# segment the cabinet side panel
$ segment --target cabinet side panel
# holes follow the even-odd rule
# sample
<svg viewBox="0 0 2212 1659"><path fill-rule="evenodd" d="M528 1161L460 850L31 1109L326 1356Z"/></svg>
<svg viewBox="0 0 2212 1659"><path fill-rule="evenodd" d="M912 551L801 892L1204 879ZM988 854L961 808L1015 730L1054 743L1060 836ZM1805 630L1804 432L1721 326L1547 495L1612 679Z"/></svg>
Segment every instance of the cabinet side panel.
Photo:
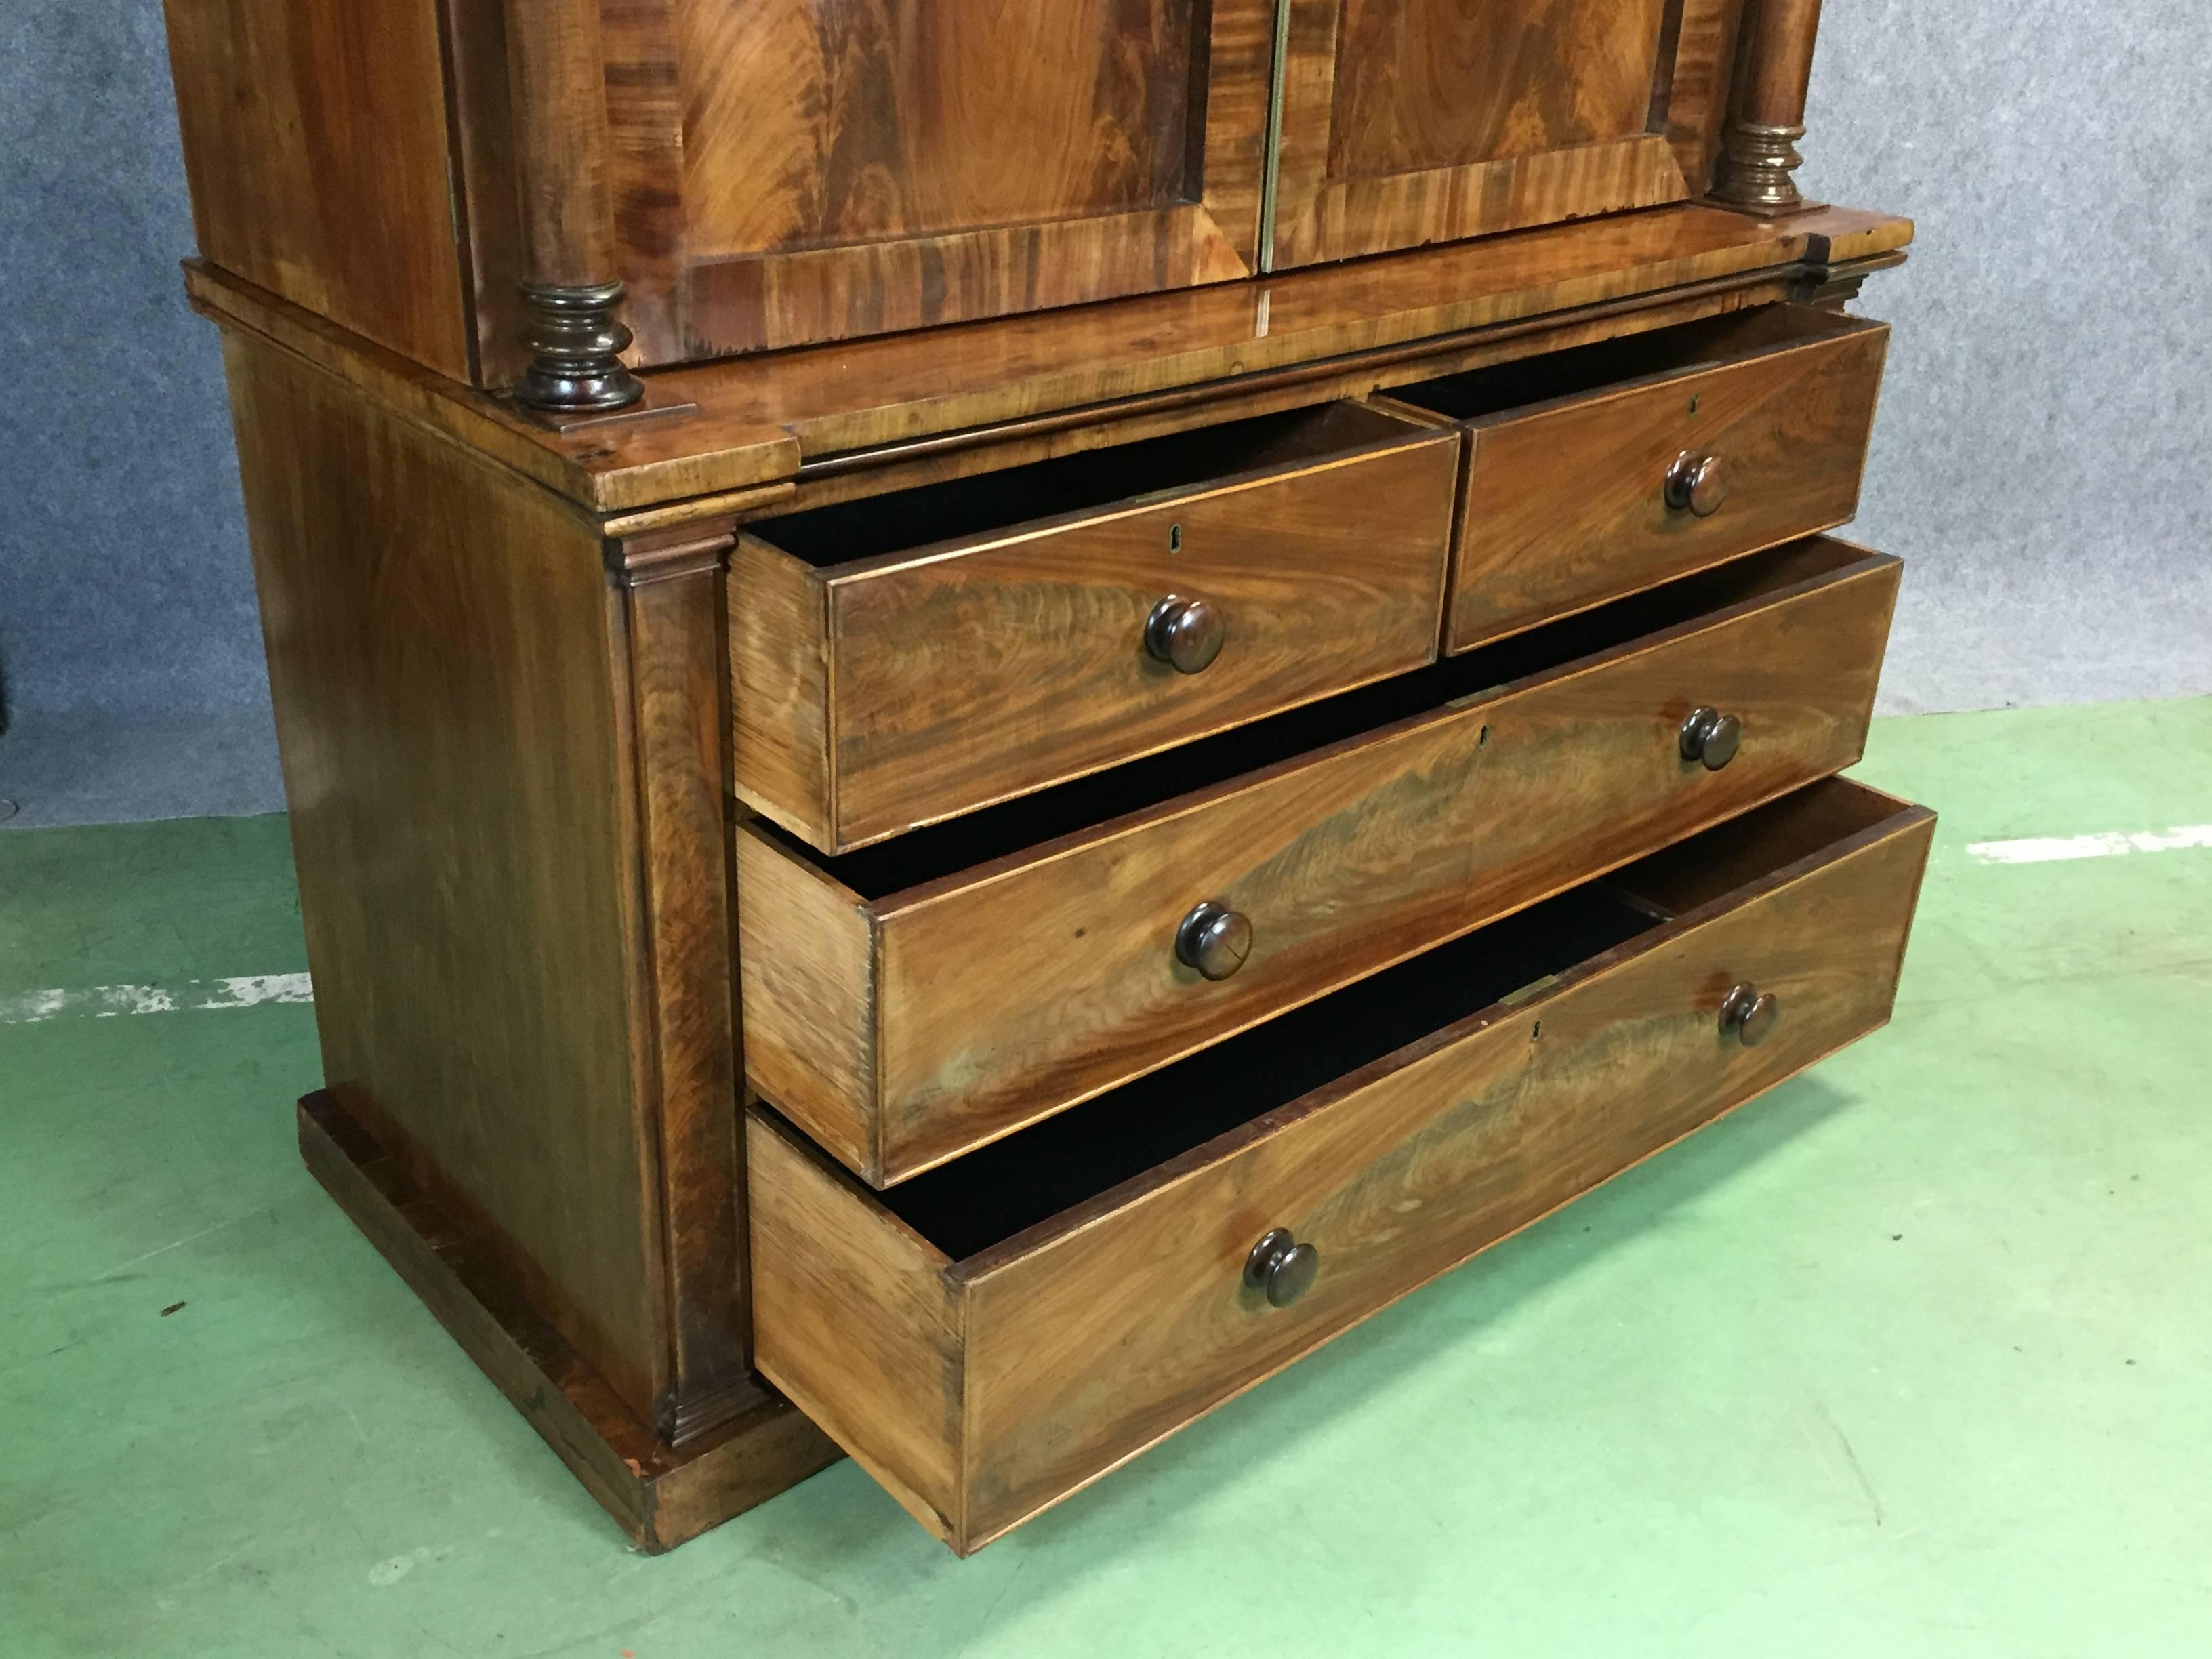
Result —
<svg viewBox="0 0 2212 1659"><path fill-rule="evenodd" d="M542 1313L647 1421L666 1373L659 1236L633 1079L633 998L627 964L637 938L634 811L610 645L610 592L596 535L530 485L388 416L338 381L272 347L233 337L226 348L329 1090L444 1207L500 1255Z"/></svg>
<svg viewBox="0 0 2212 1659"><path fill-rule="evenodd" d="M434 0L166 0L173 66L200 250L216 264L454 379L471 378L469 328L449 161L446 94L438 7Z"/></svg>

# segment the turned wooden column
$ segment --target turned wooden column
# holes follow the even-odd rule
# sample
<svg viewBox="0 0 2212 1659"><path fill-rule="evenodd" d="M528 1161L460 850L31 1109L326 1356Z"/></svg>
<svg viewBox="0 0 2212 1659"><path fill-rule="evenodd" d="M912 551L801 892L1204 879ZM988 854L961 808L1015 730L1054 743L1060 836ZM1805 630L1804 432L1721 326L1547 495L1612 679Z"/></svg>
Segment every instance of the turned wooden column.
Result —
<svg viewBox="0 0 2212 1659"><path fill-rule="evenodd" d="M1713 193L1716 199L1764 214L1782 215L1807 207L1793 174L1803 160L1795 145L1805 135L1804 117L1822 0L1748 0L1731 107Z"/></svg>
<svg viewBox="0 0 2212 1659"><path fill-rule="evenodd" d="M626 290L617 274L599 0L506 0L508 63L514 117L518 180L526 247L526 339L532 362L515 392L522 403L550 411L621 408L641 398L644 387L620 361L634 336L615 314Z"/></svg>

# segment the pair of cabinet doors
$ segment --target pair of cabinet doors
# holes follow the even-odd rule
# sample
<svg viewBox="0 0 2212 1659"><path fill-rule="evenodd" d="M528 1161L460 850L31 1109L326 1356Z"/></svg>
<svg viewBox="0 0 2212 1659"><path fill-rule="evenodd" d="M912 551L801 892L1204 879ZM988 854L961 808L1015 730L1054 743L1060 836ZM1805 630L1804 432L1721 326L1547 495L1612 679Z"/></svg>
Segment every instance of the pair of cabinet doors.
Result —
<svg viewBox="0 0 2212 1659"><path fill-rule="evenodd" d="M1705 186L1741 0L604 0L619 240L641 343L651 362L772 349L1168 289L1682 199Z"/></svg>

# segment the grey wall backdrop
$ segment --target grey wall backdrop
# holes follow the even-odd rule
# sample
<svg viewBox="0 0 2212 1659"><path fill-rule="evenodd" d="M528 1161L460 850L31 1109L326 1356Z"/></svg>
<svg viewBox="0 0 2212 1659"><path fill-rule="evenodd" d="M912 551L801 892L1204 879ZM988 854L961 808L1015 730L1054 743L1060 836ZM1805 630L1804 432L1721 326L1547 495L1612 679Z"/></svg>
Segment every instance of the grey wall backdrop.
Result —
<svg viewBox="0 0 2212 1659"><path fill-rule="evenodd" d="M1874 283L1861 309L1898 325L1859 537L1911 561L1884 699L1892 712L2212 692L2212 124L2201 80L2212 55L2212 9L2198 0L2002 0L1933 7L1902 0L1829 0L1802 180L1823 198L1913 213L1921 232L1912 264ZM23 804L18 823L276 808L273 743L214 330L184 308L174 262L192 246L158 0L9 0L0 28L0 275L6 358L26 390L14 400L0 534L0 656L13 726L0 739L0 794Z"/></svg>

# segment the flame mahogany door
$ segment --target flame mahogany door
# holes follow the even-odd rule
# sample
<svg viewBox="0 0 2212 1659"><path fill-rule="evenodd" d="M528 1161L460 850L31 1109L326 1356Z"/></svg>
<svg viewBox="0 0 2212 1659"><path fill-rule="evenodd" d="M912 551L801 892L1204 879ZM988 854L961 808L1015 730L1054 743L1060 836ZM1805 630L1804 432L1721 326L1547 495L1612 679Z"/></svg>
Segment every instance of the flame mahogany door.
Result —
<svg viewBox="0 0 2212 1659"><path fill-rule="evenodd" d="M1268 116L1275 0L603 0L613 197L629 317L648 362L786 347L1233 279L1255 271Z"/></svg>
<svg viewBox="0 0 2212 1659"><path fill-rule="evenodd" d="M1339 259L1680 200L1705 191L1725 96L1741 0L1289 0L1279 184L1273 219L1273 263L1278 268Z"/></svg>

